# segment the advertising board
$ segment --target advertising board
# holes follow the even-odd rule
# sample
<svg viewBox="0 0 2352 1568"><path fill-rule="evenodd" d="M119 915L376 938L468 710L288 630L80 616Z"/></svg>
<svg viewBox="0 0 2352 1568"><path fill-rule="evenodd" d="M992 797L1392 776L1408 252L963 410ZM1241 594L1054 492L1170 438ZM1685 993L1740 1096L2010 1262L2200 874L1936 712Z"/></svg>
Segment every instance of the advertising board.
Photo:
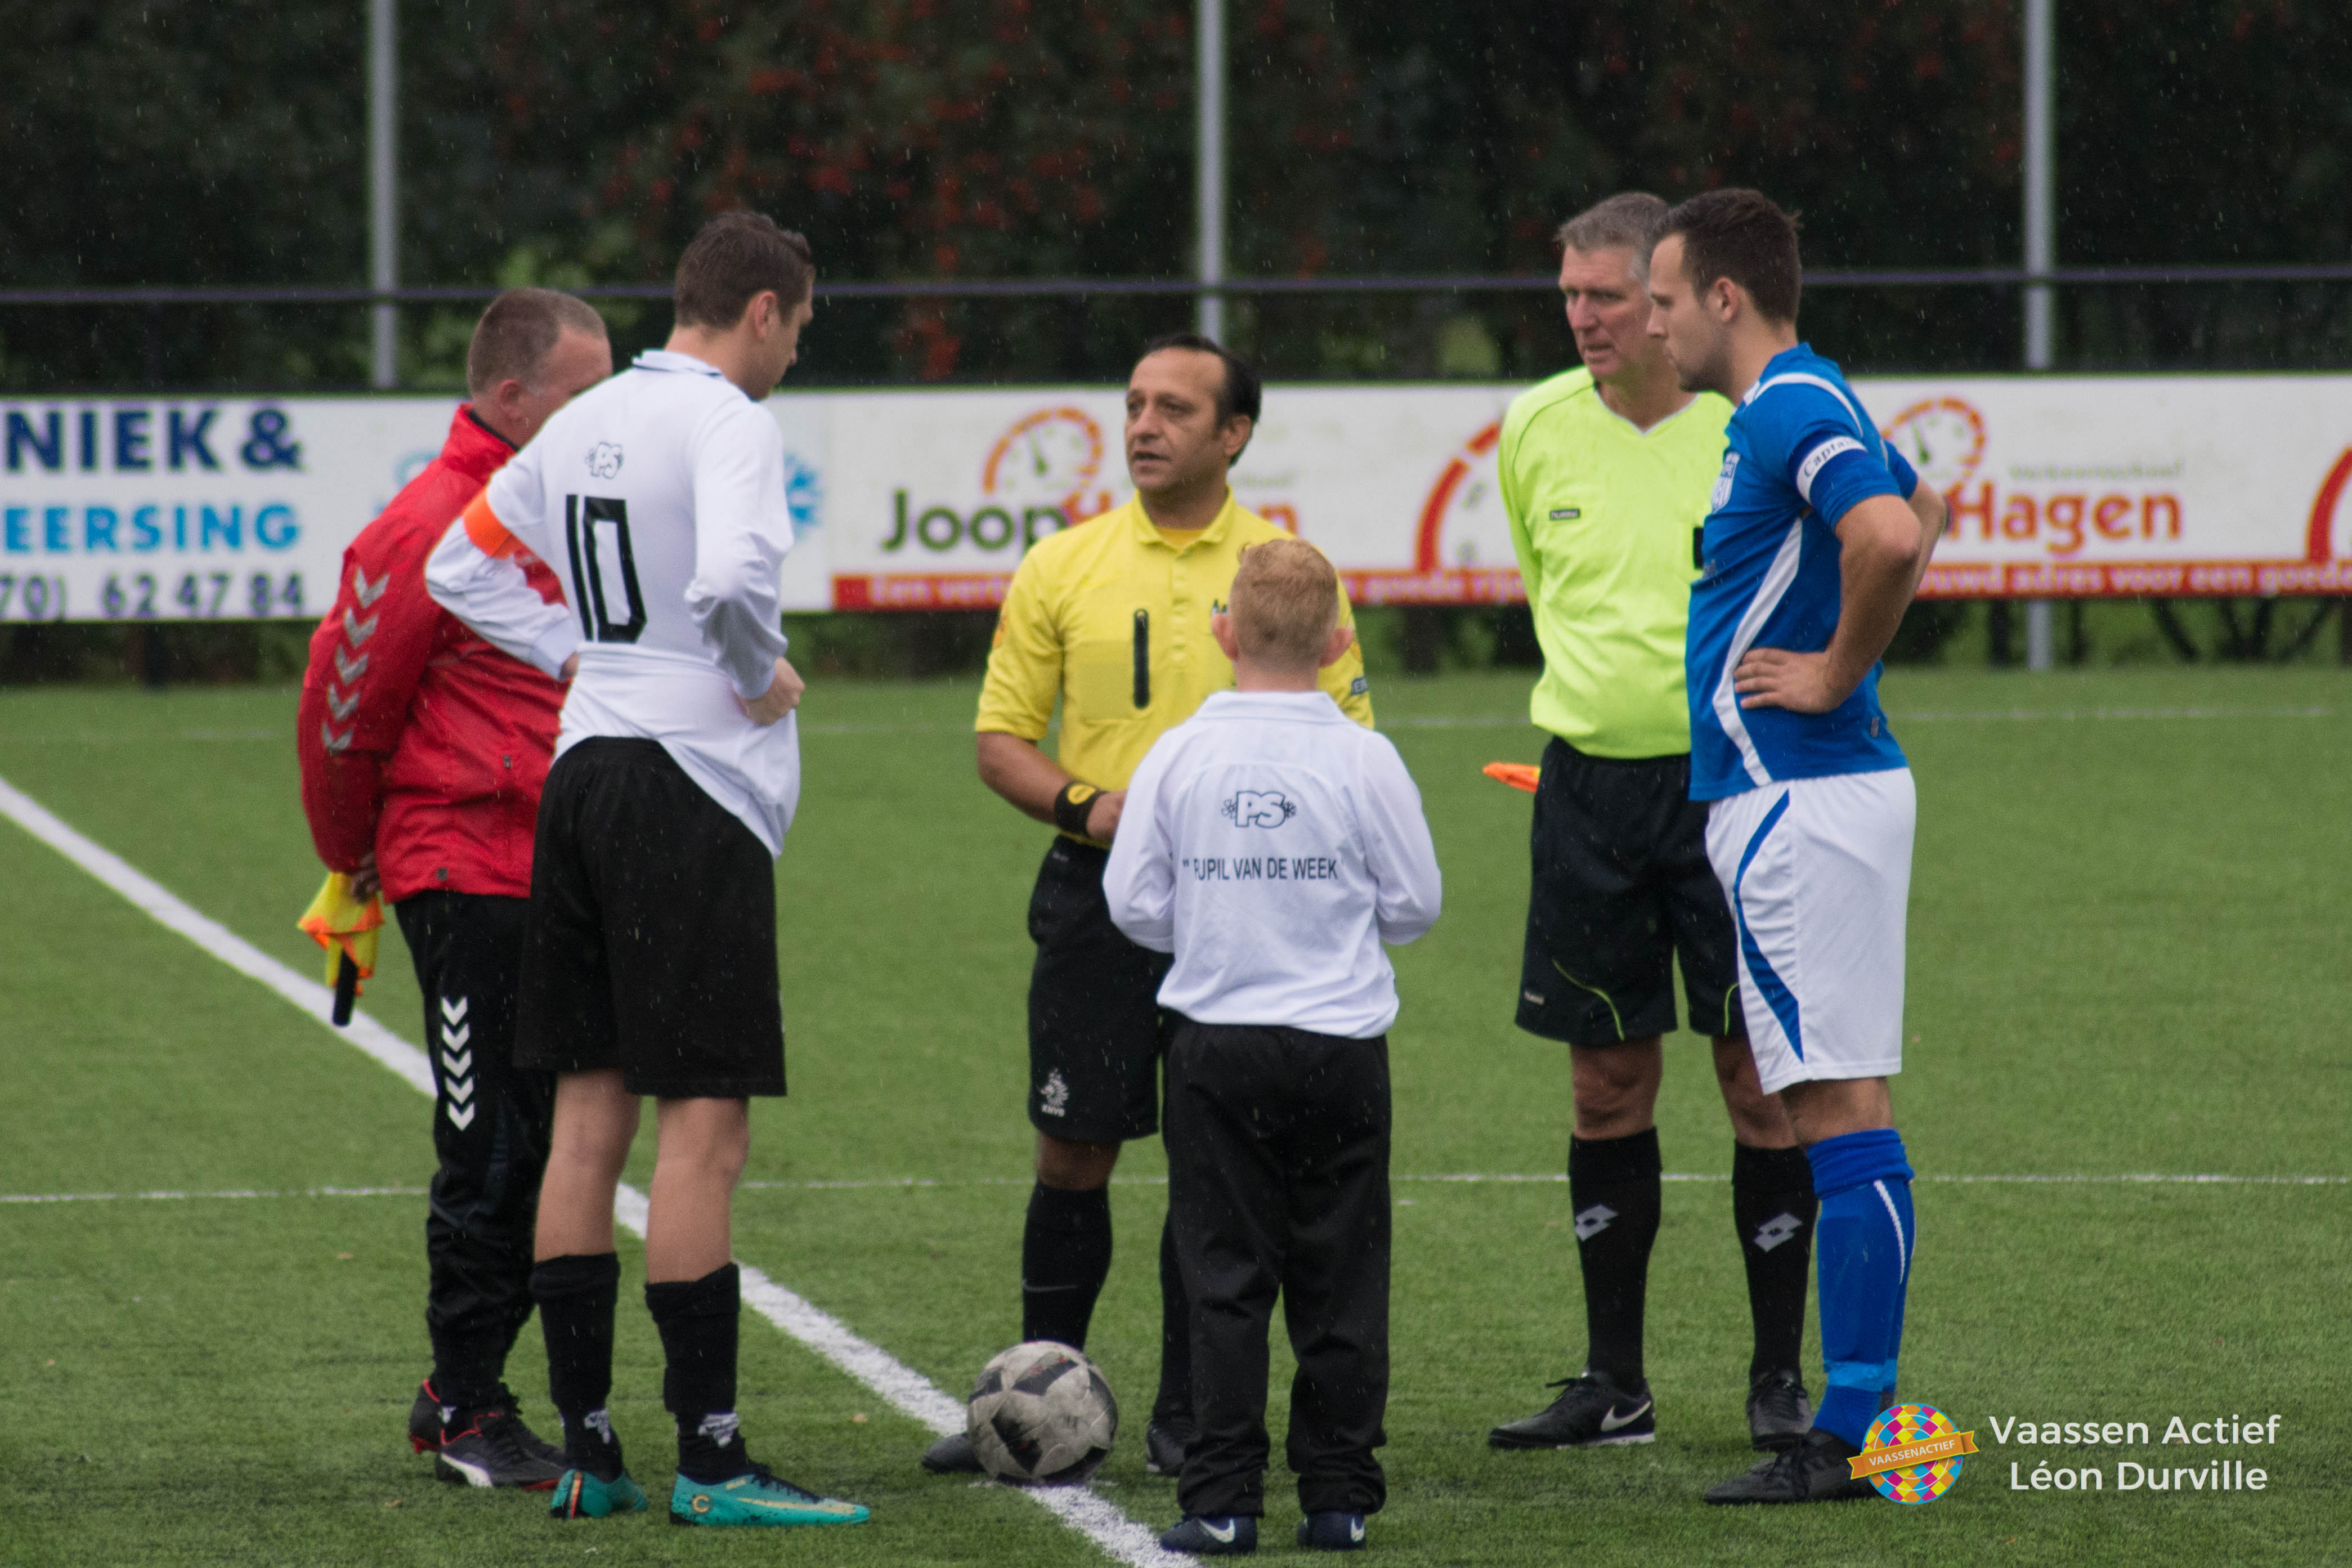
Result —
<svg viewBox="0 0 2352 1568"><path fill-rule="evenodd" d="M1951 502L1954 524L1922 586L1927 597L2352 595L2352 375L1857 378L1867 413ZM457 403L448 397L91 399L0 401L0 620L309 618L331 603L343 544L437 451ZM1097 387L780 394L767 404L783 433L796 544L784 569L784 602L793 610L992 608L1027 547L1125 499L1120 391ZM1501 420L1517 384L1269 386L1262 421L1233 476L1241 502L1326 549L1359 604L1496 605L1522 597L1496 478Z"/></svg>

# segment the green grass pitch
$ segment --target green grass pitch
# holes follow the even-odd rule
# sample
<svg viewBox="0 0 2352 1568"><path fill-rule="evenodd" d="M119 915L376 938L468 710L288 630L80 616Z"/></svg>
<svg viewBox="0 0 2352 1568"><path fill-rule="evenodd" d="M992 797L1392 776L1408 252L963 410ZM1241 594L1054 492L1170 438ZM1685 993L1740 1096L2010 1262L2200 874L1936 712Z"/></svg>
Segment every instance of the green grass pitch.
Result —
<svg viewBox="0 0 2352 1568"><path fill-rule="evenodd" d="M1697 1043L1673 1043L1660 1128L1674 1182L1654 1263L1648 1363L1661 1414L1655 1446L1591 1453L1492 1454L1486 1428L1537 1408L1582 1353L1581 1307L1561 1184L1399 1181L1389 1510L1374 1522L1374 1563L1422 1564L2352 1563L2351 1189L2344 1185L1962 1182L1957 1176L2352 1175L2346 877L2352 836L2352 677L2305 669L2020 676L1896 671L1885 689L1920 784L1901 1124L1923 1181L1902 1387L1952 1414L1983 1447L1934 1504L1715 1511L1698 1493L1742 1466L1746 1306L1728 1214L1728 1135ZM862 1531L703 1535L646 1518L557 1528L538 1499L438 1486L400 1437L425 1356L421 1187L431 1171L425 1103L403 1082L9 826L0 825L0 1031L8 1087L0 1194L265 1191L289 1195L0 1203L0 1563L1093 1563L1107 1558L1022 1496L919 1473L923 1432L847 1376L747 1314L741 1402L752 1448L790 1476L874 1506ZM1017 1250L1030 1136L1023 1113L1024 903L1045 834L985 795L970 765L971 685L816 685L804 710L807 794L777 879L793 1097L759 1105L738 1252L953 1392L1017 1332ZM1564 1053L1512 1030L1528 800L1478 776L1481 763L1537 755L1517 675L1386 682L1374 697L1425 795L1447 879L1446 917L1398 960L1405 1012L1392 1037L1399 1176L1560 1172L1570 1109ZM319 878L296 803L289 689L0 691L0 775L266 951L315 973L315 952L292 926ZM1143 1475L1139 1431L1155 1376L1160 1149L1140 1143L1114 1189L1120 1249L1093 1340L1129 1417L1102 1495L1155 1529L1174 1518L1173 1483ZM2065 1449L1996 1442L1992 1419L2187 1421L2282 1415L2276 1448ZM626 1242L615 1420L659 1509L670 1458L636 1251ZM2199 1464L2221 1456L2267 1469L2263 1493L2115 1491L2117 1460ZM395 933L362 1006L414 1041L421 1006ZM2105 1492L2012 1491L2011 1465L2103 1468ZM535 1330L509 1369L529 1415L552 1426ZM1277 1470L1264 1554L1286 1556L1296 1503ZM1289 1369L1276 1350L1276 1433Z"/></svg>

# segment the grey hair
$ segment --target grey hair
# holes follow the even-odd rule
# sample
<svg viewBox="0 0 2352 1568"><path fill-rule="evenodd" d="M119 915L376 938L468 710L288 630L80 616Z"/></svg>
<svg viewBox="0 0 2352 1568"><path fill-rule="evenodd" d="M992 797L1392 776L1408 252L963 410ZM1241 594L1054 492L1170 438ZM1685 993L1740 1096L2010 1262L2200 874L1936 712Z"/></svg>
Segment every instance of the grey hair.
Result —
<svg viewBox="0 0 2352 1568"><path fill-rule="evenodd" d="M1665 226L1669 206L1663 199L1645 192L1631 192L1611 196L1563 223L1556 232L1555 241L1565 248L1586 252L1612 248L1629 248L1636 279L1646 284L1651 250Z"/></svg>

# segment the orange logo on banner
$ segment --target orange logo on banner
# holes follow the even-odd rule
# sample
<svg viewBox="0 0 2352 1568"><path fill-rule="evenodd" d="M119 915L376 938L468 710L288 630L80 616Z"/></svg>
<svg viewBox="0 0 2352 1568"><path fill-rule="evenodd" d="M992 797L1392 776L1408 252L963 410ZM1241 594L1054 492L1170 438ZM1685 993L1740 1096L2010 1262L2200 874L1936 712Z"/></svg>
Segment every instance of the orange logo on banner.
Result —
<svg viewBox="0 0 2352 1568"><path fill-rule="evenodd" d="M1968 401L1949 395L1924 399L1901 411L1881 432L1884 439L1899 449L1937 492L1948 494L1973 475L1986 448L1986 426L1982 414Z"/></svg>
<svg viewBox="0 0 2352 1568"><path fill-rule="evenodd" d="M2306 556L2312 563L2326 563L2335 558L2334 542L2339 532L2336 526L2337 513L2345 499L2347 483L2352 483L2352 447L2347 447L2328 471L2315 500L2309 521ZM2347 555L2352 555L2352 549L2347 549Z"/></svg>
<svg viewBox="0 0 2352 1568"><path fill-rule="evenodd" d="M1458 489L1473 471L1473 466L1496 447L1500 437L1500 421L1496 421L1479 431L1449 460L1424 502L1416 533L1414 571L1424 574L1441 571L1440 535Z"/></svg>
<svg viewBox="0 0 2352 1568"><path fill-rule="evenodd" d="M1110 493L1096 488L1106 447L1099 424L1082 409L1066 405L1035 411L1016 422L993 446L983 468L982 489L992 498L1002 492L1060 506L1068 522L1076 523L1110 508Z"/></svg>
<svg viewBox="0 0 2352 1568"><path fill-rule="evenodd" d="M1495 492L1492 474L1481 476L1480 468L1491 463L1501 435L1500 420L1483 426L1449 457L1421 505L1414 536L1413 564L1410 569L1350 568L1341 575L1351 599L1361 605L1504 604L1524 602L1524 592L1516 565L1475 564L1474 542L1463 542L1457 565L1445 563L1442 539L1450 522L1465 519Z"/></svg>

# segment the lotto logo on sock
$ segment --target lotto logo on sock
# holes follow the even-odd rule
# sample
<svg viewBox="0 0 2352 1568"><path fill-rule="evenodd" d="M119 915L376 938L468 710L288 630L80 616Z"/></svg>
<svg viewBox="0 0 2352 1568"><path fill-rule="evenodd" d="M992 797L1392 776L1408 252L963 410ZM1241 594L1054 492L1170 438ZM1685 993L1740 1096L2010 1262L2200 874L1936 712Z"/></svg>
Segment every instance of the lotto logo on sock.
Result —
<svg viewBox="0 0 2352 1568"><path fill-rule="evenodd" d="M1848 1461L1852 1477L1869 1479L1881 1495L1902 1504L1923 1504L1941 1497L1955 1482L1963 1466L1962 1456L1978 1452L1974 1432L1960 1432L1948 1416L1932 1406L1905 1403L1883 1412L1867 1432L1863 1452Z"/></svg>

